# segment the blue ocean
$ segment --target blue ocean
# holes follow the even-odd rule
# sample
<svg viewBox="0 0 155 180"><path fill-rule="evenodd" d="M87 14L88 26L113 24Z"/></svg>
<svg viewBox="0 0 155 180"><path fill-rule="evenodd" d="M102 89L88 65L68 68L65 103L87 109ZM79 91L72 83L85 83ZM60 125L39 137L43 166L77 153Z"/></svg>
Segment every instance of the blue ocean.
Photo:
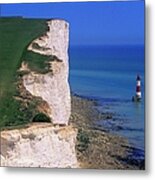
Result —
<svg viewBox="0 0 155 180"><path fill-rule="evenodd" d="M82 96L93 98L98 101L99 104L98 109L102 112L106 112L113 113L112 120L102 120L96 121L96 125L111 133L120 135L127 138L130 144L141 152L140 154L144 157L145 141L144 142L145 124L145 114L144 81L144 70L145 66L144 59L144 46L140 45L128 45L123 46L71 46L69 50L70 58L70 77L69 79L71 87L72 92ZM136 77L138 73L141 78L141 83L142 99L140 103L132 102L132 97L136 92Z"/></svg>

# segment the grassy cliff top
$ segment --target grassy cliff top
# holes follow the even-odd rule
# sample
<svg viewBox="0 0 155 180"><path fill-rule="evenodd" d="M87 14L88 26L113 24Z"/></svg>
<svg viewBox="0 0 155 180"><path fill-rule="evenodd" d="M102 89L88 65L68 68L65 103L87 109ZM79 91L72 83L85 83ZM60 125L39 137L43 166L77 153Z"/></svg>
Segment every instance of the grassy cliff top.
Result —
<svg viewBox="0 0 155 180"><path fill-rule="evenodd" d="M15 90L14 83L16 75L17 69L18 69L20 65L22 60L23 54L25 54L27 47L33 40L42 35L47 31L47 26L46 21L48 20L42 19L25 19L21 17L3 17L1 18L0 19L0 74L0 127L5 126L10 123L9 122L10 117L11 118L13 119L12 115L13 116L19 108L19 103L16 102L12 99L11 99L13 95ZM18 119L18 114L17 112L15 119ZM35 61L35 63L39 63L41 62ZM7 123L4 122L8 121Z"/></svg>
<svg viewBox="0 0 155 180"><path fill-rule="evenodd" d="M39 19L27 19L16 17L18 18L0 18L0 73L1 71L0 80L0 97L9 91L12 91L12 84L11 82L13 81L14 75L21 62L21 59L23 52L26 48L30 42L39 36L45 33L47 28L46 21L47 20Z"/></svg>

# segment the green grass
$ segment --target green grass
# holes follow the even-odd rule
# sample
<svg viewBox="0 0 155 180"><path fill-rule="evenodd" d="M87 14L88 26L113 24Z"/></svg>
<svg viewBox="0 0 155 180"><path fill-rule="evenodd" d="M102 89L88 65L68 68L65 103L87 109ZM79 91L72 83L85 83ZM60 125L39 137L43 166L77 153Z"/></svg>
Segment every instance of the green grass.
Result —
<svg viewBox="0 0 155 180"><path fill-rule="evenodd" d="M47 29L46 20L42 19L24 19L19 17L17 18L0 18L0 127L18 125L23 124L28 122L30 117L32 114L27 110L21 112L21 104L12 97L16 93L16 89L14 84L16 77L16 73L25 55L31 66L35 70L42 70L45 66L45 61L49 60L49 57L40 56L27 52L26 51L28 45L35 39L45 33Z"/></svg>
<svg viewBox="0 0 155 180"><path fill-rule="evenodd" d="M30 51L25 51L23 54L22 59L26 62L28 63L29 68L33 71L40 73L46 73L50 71L49 69L49 65L48 62L52 60L53 57L51 56L47 56L43 55Z"/></svg>
<svg viewBox="0 0 155 180"><path fill-rule="evenodd" d="M29 44L30 42L39 36L43 34L46 30L47 29L45 20L26 19L20 18L0 18L0 74L1 72L0 79L0 95L4 95L2 94L11 90L12 92L12 83L10 83L14 80L14 76L16 72L16 71L20 64L22 59L21 58L25 49Z"/></svg>
<svg viewBox="0 0 155 180"><path fill-rule="evenodd" d="M31 122L32 118L35 114L35 112L34 110L36 105L35 102L31 102L31 103L28 108L22 107L22 104L18 101L12 97L13 96L9 94L5 96L3 100L2 98L0 112L1 117L0 122L0 127L4 127L15 126L26 124L30 122Z"/></svg>

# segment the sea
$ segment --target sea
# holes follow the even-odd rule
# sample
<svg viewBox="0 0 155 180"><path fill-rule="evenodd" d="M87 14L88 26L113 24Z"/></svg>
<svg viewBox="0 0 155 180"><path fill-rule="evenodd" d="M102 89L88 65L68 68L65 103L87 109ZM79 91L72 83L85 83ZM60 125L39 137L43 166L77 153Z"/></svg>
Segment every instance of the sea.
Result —
<svg viewBox="0 0 155 180"><path fill-rule="evenodd" d="M137 158L144 159L145 153L145 64L144 45L110 45L106 46L105 45L101 46L71 46L69 50L70 64L70 73L69 80L71 88L71 91L78 95L96 100L98 103L97 109L104 113L112 113L112 118L107 120L101 119L96 121L96 125L102 129L113 134L119 135L124 137L128 139L130 145L136 149L136 153ZM132 102L132 96L134 96L136 92L136 78L139 74L141 78L141 85L142 99L140 103Z"/></svg>

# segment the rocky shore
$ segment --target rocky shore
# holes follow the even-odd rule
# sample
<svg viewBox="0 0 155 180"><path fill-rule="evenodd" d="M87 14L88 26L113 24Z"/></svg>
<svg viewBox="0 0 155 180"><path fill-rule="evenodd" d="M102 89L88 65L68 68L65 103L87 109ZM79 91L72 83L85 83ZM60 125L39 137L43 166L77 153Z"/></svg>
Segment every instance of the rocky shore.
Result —
<svg viewBox="0 0 155 180"><path fill-rule="evenodd" d="M72 111L70 121L71 124L78 129L78 132L76 148L77 158L80 164L80 168L101 169L129 169L133 170L144 169L145 165L144 160L139 160L132 158L132 154L134 153L135 149L134 147L131 147L127 140L121 136L113 135L95 127L95 121L101 119L107 119L113 114L105 114L101 113L94 108L97 106L97 102L92 99L83 98L77 95L72 95Z"/></svg>

